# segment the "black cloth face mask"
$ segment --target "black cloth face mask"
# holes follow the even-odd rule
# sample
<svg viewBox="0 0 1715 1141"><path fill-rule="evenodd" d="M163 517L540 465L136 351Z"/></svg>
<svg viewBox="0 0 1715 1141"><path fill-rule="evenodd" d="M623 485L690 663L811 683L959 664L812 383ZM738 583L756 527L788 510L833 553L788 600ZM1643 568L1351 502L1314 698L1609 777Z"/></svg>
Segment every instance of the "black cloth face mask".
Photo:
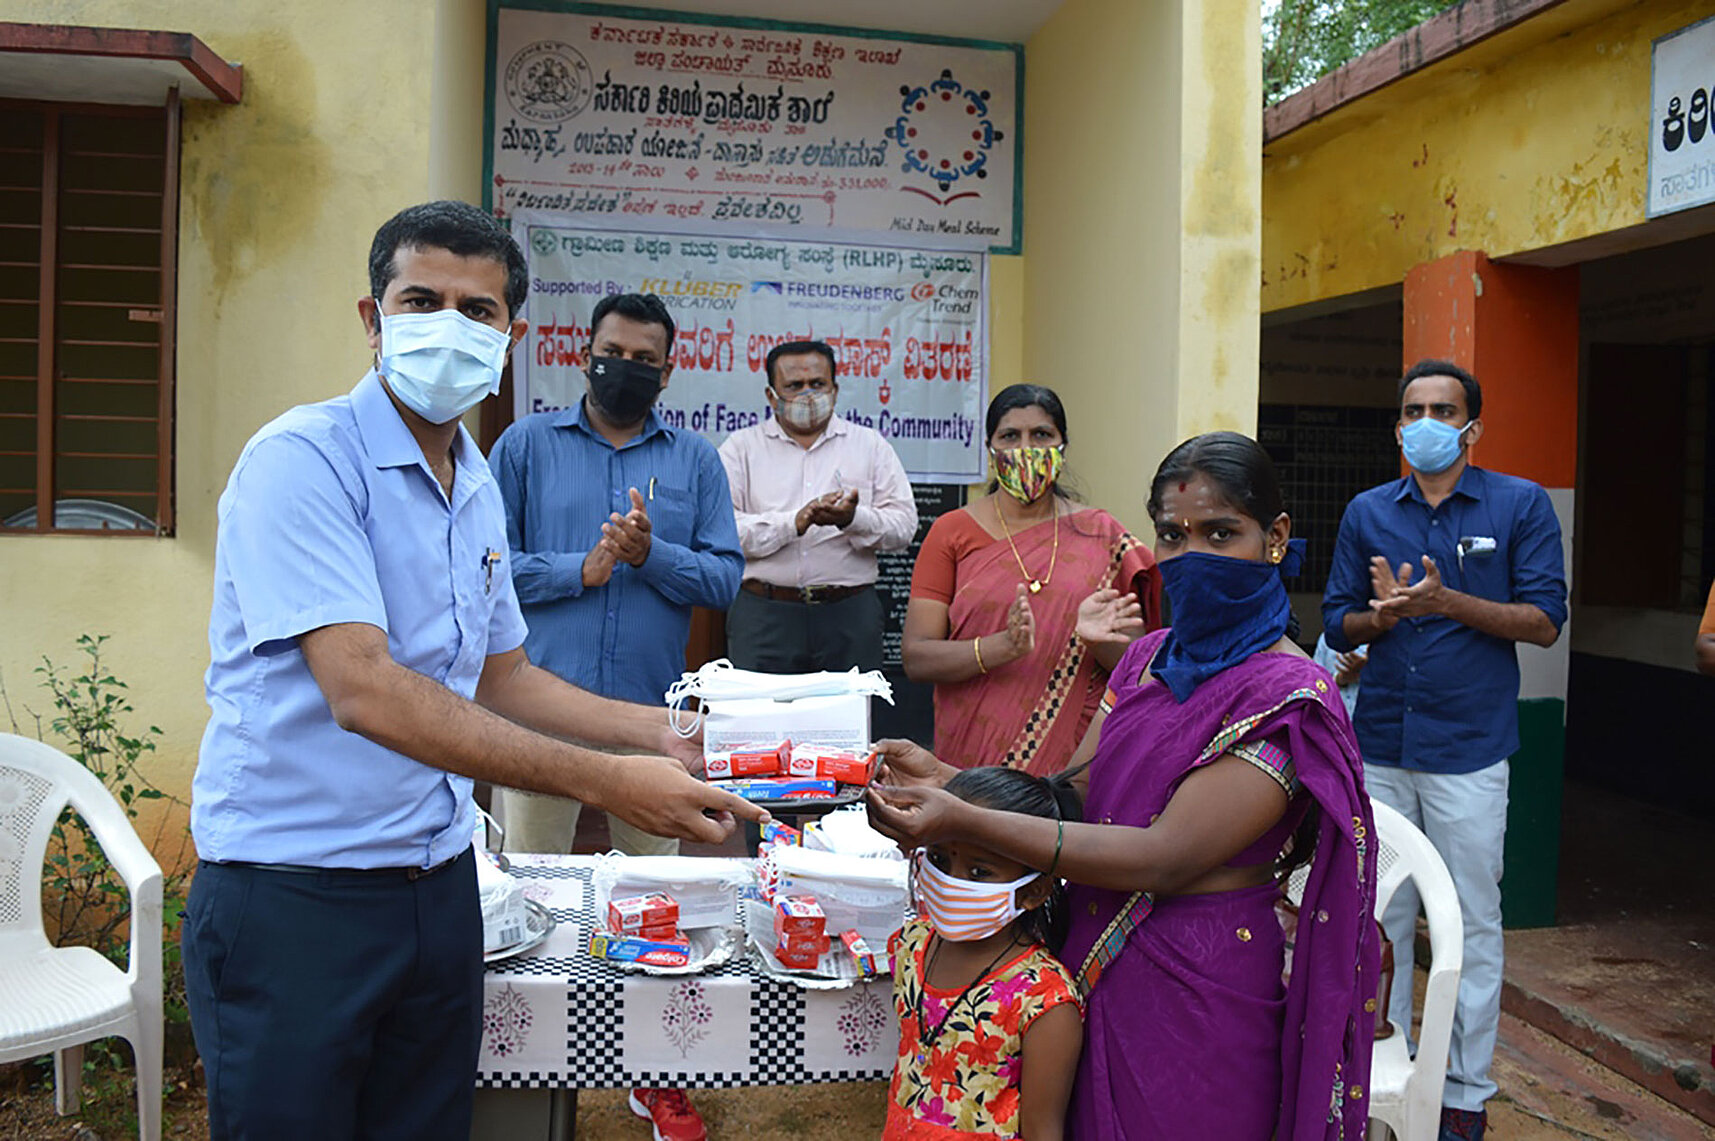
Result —
<svg viewBox="0 0 1715 1141"><path fill-rule="evenodd" d="M655 402L661 390L662 372L661 368L626 358L597 356L591 358L588 376L591 397L604 415L616 425L630 425L643 419Z"/></svg>

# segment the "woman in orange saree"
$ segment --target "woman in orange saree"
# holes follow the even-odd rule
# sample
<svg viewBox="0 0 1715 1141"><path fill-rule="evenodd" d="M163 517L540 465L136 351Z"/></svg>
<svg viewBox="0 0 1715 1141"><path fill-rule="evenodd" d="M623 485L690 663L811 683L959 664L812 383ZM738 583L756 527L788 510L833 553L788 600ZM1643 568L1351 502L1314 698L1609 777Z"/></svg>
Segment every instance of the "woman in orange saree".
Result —
<svg viewBox="0 0 1715 1141"><path fill-rule="evenodd" d="M957 767L999 764L1046 776L1062 770L1084 735L1107 683L1108 672L1133 639L1159 626L1159 583L1151 551L1105 511L1074 502L1057 486L1067 440L1065 411L1055 392L1039 385L1013 385L996 395L987 412L987 440L997 477L988 495L937 520L926 537L915 567L903 638L904 669L910 678L935 684L935 754Z"/></svg>

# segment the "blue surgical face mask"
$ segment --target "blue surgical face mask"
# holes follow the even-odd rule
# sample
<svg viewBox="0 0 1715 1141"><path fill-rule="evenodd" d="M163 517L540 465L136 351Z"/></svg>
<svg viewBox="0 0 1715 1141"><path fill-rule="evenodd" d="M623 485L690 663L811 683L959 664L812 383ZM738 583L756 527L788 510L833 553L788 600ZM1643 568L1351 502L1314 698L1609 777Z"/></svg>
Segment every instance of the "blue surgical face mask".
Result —
<svg viewBox="0 0 1715 1141"><path fill-rule="evenodd" d="M499 391L502 370L511 340L508 334L449 309L428 313L380 314L381 344L377 370L387 378L389 388L403 403L431 423L442 424L453 421L489 395Z"/></svg>
<svg viewBox="0 0 1715 1141"><path fill-rule="evenodd" d="M1426 475L1434 475L1449 469L1458 459L1462 450L1462 435L1467 425L1458 427L1425 416L1401 427L1401 448L1407 463L1415 470Z"/></svg>

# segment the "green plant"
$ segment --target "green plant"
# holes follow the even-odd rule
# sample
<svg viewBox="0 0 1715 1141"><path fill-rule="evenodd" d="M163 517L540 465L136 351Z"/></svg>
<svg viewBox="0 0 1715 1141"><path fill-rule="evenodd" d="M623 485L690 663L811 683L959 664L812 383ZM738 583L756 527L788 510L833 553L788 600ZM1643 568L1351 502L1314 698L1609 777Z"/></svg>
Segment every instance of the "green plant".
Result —
<svg viewBox="0 0 1715 1141"><path fill-rule="evenodd" d="M52 703L45 717L25 705L25 713L34 723L35 737L60 747L101 780L135 824L145 802L161 802L153 813L154 835L144 839L160 861L163 856L163 981L165 1018L170 1024L188 1022L177 930L189 877L184 869L190 841L188 826L180 822L183 801L157 788L144 771L144 760L155 752L161 728L151 725L138 736L128 732L126 722L135 711L126 696L127 684L115 677L102 660L107 636L85 634L76 639L84 660L81 672L56 664L45 656L35 672ZM51 832L43 872L43 919L55 943L92 946L122 969L128 964L130 895L84 820L69 808L62 813ZM98 1060L114 1061L112 1039L93 1045L86 1066ZM14 732L22 732L2 678L0 696Z"/></svg>

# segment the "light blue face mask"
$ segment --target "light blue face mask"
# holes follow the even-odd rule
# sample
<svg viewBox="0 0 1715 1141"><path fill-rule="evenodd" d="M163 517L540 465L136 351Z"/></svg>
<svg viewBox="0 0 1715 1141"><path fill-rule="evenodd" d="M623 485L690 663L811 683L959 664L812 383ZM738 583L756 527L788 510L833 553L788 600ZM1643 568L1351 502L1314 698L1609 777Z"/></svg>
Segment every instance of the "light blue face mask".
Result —
<svg viewBox="0 0 1715 1141"><path fill-rule="evenodd" d="M378 367L395 396L430 423L443 424L457 418L488 396L499 391L502 370L511 340L506 333L466 317L451 308L432 313L381 314L381 348Z"/></svg>
<svg viewBox="0 0 1715 1141"><path fill-rule="evenodd" d="M1435 419L1424 417L1403 426L1401 430L1401 448L1407 463L1415 470L1426 475L1435 475L1448 469L1457 461L1462 451L1461 438L1467 425L1457 427Z"/></svg>

